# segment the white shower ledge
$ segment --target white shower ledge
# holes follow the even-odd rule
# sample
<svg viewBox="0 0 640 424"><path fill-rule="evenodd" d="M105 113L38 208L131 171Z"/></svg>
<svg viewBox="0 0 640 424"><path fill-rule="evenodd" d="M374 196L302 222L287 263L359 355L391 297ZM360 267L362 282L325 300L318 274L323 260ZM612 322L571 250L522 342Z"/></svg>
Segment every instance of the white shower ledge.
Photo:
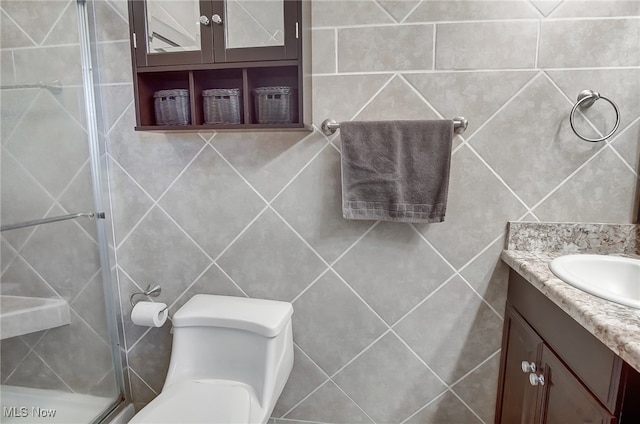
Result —
<svg viewBox="0 0 640 424"><path fill-rule="evenodd" d="M0 339L4 339L70 324L70 315L68 303L62 299L54 299L16 296L2 295L0 298Z"/></svg>

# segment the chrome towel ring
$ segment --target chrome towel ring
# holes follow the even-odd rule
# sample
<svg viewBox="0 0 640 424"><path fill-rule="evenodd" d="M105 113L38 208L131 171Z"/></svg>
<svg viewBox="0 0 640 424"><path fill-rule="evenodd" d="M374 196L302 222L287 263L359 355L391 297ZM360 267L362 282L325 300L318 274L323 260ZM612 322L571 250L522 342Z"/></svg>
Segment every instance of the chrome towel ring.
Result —
<svg viewBox="0 0 640 424"><path fill-rule="evenodd" d="M617 105L611 100L601 95L597 92L588 89L583 91L578 95L577 102L573 107L570 114L570 124L572 129L577 136L583 140L590 142L598 142L603 141L611 137L615 133L619 126L620 122L620 114ZM616 121L613 129L606 135L600 138L593 139L582 136L576 129L574 125L574 116L578 107L583 108L590 108L598 99L602 99L608 102L614 109L616 116Z"/></svg>

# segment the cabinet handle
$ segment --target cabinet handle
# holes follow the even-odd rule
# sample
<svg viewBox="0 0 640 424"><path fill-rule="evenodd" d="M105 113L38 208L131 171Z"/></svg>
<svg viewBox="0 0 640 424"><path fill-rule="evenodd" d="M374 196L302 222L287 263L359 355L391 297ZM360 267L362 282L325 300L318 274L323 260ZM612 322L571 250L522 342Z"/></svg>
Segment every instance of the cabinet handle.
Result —
<svg viewBox="0 0 640 424"><path fill-rule="evenodd" d="M534 373L530 373L532 374L529 374L529 378L530 384L534 386L539 385L544 386L545 382L544 376L542 375L538 375Z"/></svg>
<svg viewBox="0 0 640 424"><path fill-rule="evenodd" d="M201 15L199 19L200 24L204 26L208 26L210 24L210 20L205 15Z"/></svg>
<svg viewBox="0 0 640 424"><path fill-rule="evenodd" d="M537 368L536 367L535 363L533 362L522 361L521 366L523 373L528 373L532 372L535 373Z"/></svg>
<svg viewBox="0 0 640 424"><path fill-rule="evenodd" d="M223 21L219 14L214 14L212 17L212 21L216 24L220 25L224 22Z"/></svg>

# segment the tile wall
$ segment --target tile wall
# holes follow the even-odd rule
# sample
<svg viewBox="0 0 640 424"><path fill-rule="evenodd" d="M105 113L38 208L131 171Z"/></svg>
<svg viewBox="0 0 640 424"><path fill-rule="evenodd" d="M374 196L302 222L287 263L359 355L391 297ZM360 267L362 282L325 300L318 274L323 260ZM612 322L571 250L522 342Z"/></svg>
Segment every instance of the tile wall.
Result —
<svg viewBox="0 0 640 424"><path fill-rule="evenodd" d="M632 222L638 211L640 105L640 1L513 0L509 1L313 1L313 116L316 127L324 120L431 119L466 116L470 128L455 139L446 223L417 225L342 220L340 209L340 139L315 132L164 134L135 132L125 1L97 3L102 77L106 115L116 255L132 392L138 409L160 393L169 357L171 338L169 326L154 330L130 325L128 296L153 281L164 287L160 299L174 311L196 292L287 300L294 303L295 368L273 414L276 423L307 421L322 423L492 423L493 416L507 271L499 259L508 220ZM589 88L615 100L622 112L620 129L608 142L588 143L577 138L569 128L568 115L579 91ZM588 137L612 128L612 111L600 101L577 123Z"/></svg>
<svg viewBox="0 0 640 424"><path fill-rule="evenodd" d="M1 171L1 213L3 225L67 214L94 210L81 73L81 64L76 5L73 0L29 1L1 0L0 5L0 85L15 85L59 80L63 92L55 94L46 90L30 89L4 90L0 91L1 137L0 163ZM95 222L78 220L2 232L0 262L0 294L65 299L71 308L71 325L2 340L0 384L48 389L112 397L116 390L107 325Z"/></svg>

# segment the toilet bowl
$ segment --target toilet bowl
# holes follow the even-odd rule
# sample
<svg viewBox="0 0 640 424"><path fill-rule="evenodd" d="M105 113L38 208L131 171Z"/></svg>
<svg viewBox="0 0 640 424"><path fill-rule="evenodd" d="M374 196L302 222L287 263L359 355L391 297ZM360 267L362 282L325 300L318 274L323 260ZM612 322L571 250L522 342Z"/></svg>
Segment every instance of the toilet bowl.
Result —
<svg viewBox="0 0 640 424"><path fill-rule="evenodd" d="M194 296L176 312L173 318L173 343L168 373L161 393L130 420L131 424L184 423L231 424L240 423L266 423L269 418L293 367L293 348L291 318L293 309L290 303L258 299L199 294Z"/></svg>

